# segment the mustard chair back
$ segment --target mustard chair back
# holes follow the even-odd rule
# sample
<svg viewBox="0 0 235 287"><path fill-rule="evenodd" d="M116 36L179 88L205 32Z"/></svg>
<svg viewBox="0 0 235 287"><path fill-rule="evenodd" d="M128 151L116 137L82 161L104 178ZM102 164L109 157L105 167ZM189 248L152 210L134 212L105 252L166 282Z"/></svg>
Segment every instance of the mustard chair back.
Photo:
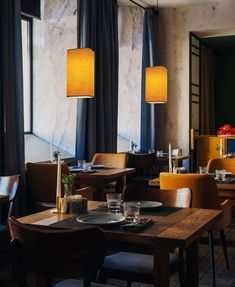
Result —
<svg viewBox="0 0 235 287"><path fill-rule="evenodd" d="M215 170L220 170L224 169L229 172L232 172L233 175L235 175L235 158L213 158L209 160L207 167L209 172L215 172Z"/></svg>
<svg viewBox="0 0 235 287"><path fill-rule="evenodd" d="M213 178L209 175L205 174L182 174L160 173L160 189L171 189L186 188L190 188L192 192L192 207L194 208L217 209L221 209L220 201L216 183Z"/></svg>
<svg viewBox="0 0 235 287"><path fill-rule="evenodd" d="M126 168L127 166L127 154L125 153L96 153L93 158L92 160L92 164L98 165L99 164L109 167L118 168Z"/></svg>

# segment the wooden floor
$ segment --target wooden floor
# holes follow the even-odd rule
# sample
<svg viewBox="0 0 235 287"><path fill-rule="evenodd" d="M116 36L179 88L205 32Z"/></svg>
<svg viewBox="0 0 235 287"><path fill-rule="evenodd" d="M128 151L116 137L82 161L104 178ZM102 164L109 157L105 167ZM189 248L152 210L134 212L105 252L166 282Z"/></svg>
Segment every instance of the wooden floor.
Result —
<svg viewBox="0 0 235 287"><path fill-rule="evenodd" d="M233 222L226 231L226 235L230 243L232 243L233 247L229 247L228 250L230 265L230 271L226 271L224 259L221 246L215 246L216 271L217 283L217 287L235 287L235 219ZM200 245L200 266L200 274L199 272L200 280L200 287L207 287L211 286L211 276L209 256L208 249L208 245ZM10 264L5 262L5 263L0 265L0 287L15 287L10 269ZM122 287L126 287L126 283L122 281L113 280L109 280L108 284L115 286ZM171 277L171 287L178 287L179 283L177 275ZM134 283L132 287L145 287L152 286L146 284ZM34 287L33 281L28 287Z"/></svg>

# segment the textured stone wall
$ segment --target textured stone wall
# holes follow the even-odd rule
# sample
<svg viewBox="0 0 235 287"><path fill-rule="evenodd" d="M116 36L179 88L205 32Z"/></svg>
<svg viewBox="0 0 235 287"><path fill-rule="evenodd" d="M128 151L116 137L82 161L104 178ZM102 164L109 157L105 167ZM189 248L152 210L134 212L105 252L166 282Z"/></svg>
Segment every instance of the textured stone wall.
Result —
<svg viewBox="0 0 235 287"><path fill-rule="evenodd" d="M66 50L77 47L77 0L41 0L42 20L34 20L33 29L33 76L33 132L41 138L50 141L53 137L53 143L71 154L75 153L76 102L77 100L66 98Z"/></svg>
<svg viewBox="0 0 235 287"><path fill-rule="evenodd" d="M158 137L159 147L166 148L169 140L171 141L173 147L179 147L183 148L184 152L188 153L189 137L189 31L194 32L200 35L211 35L216 34L218 35L230 33L235 27L235 19L234 15L235 9L235 1L229 0L219 4L206 4L186 6L175 9L161 9L159 19L159 64L163 64L167 66L169 75L168 94L168 102L166 105L158 106Z"/></svg>

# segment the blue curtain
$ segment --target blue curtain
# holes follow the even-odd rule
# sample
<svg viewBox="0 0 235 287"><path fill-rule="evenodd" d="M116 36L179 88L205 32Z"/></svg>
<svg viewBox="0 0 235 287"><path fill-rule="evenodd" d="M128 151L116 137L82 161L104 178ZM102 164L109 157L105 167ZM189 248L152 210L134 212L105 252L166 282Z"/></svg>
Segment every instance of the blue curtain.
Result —
<svg viewBox="0 0 235 287"><path fill-rule="evenodd" d="M79 46L92 48L95 52L95 99L78 99L77 116L76 151L76 158L90 160L96 152L116 152L117 148L117 123L118 101L118 26L117 11L118 9L116 0L80 0Z"/></svg>
<svg viewBox="0 0 235 287"><path fill-rule="evenodd" d="M21 186L24 186L24 174L25 170L24 165L24 135L23 112L23 83L22 60L21 26L21 5L20 0L1 0L0 3L0 175L21 174ZM25 198L24 189L20 189L19 197L20 211L24 212L25 208Z"/></svg>
<svg viewBox="0 0 235 287"><path fill-rule="evenodd" d="M156 66L156 56L155 58L156 52L155 37L156 35L154 18L156 14L153 9L145 9L144 19L143 38L142 63L142 75L141 98L141 141L140 145L142 151L155 150L156 148L156 105L152 104L145 103L145 68L149 66Z"/></svg>

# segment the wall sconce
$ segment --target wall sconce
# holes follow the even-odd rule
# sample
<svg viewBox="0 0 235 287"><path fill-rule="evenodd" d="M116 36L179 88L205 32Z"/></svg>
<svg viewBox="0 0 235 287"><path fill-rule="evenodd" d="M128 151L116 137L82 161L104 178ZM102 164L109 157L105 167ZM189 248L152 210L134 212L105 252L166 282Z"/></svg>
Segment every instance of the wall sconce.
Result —
<svg viewBox="0 0 235 287"><path fill-rule="evenodd" d="M89 48L80 48L76 49L71 49L67 51L67 97L78 98L93 98L95 95L95 55L94 51Z"/></svg>
<svg viewBox="0 0 235 287"><path fill-rule="evenodd" d="M147 67L146 69L146 73L145 94L145 101L148 103L158 103L158 104L167 102L167 69L163 66L156 66L152 67Z"/></svg>

